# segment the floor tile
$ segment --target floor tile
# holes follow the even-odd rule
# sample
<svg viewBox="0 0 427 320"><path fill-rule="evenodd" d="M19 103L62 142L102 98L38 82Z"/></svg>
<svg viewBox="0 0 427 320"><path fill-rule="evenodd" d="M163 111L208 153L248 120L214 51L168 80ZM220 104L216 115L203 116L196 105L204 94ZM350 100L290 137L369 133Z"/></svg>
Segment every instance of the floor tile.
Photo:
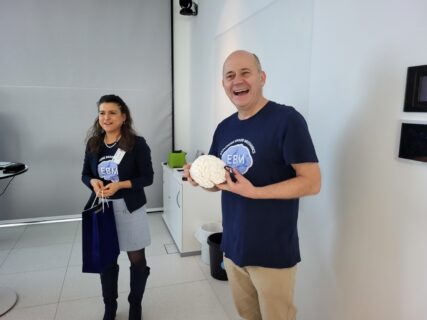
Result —
<svg viewBox="0 0 427 320"><path fill-rule="evenodd" d="M0 267L2 264L8 256L10 252L10 250L0 250Z"/></svg>
<svg viewBox="0 0 427 320"><path fill-rule="evenodd" d="M230 320L217 298L213 293L207 281L199 281L190 283L164 287L147 289L144 295L143 304L143 316L144 320ZM103 311L103 303L101 297L93 297L95 298L80 299L68 301L61 301L58 306L57 316L55 320L98 320L102 317ZM125 295L120 295L118 301L118 308L116 320L127 320L129 306Z"/></svg>
<svg viewBox="0 0 427 320"><path fill-rule="evenodd" d="M145 251L146 253L146 257L156 256L160 255L164 255L167 254L165 247L165 243L169 243L173 240L165 241L164 242L163 237L159 237L153 236L151 238L151 244L147 247Z"/></svg>
<svg viewBox="0 0 427 320"><path fill-rule="evenodd" d="M5 261L3 263L0 268L0 274L12 273L30 271L47 269L51 268L66 267L68 262L71 251L71 244L63 244L59 245L55 245L17 249L12 250Z"/></svg>
<svg viewBox="0 0 427 320"><path fill-rule="evenodd" d="M150 213L148 215L150 227L150 231L152 236L160 236L164 238L163 240L167 240L169 242L173 242L168 240L172 240L168 230L165 225L161 213Z"/></svg>
<svg viewBox="0 0 427 320"><path fill-rule="evenodd" d="M26 228L25 226L22 226L18 227L1 227L0 230L0 250L8 250L13 249L16 244L24 232Z"/></svg>
<svg viewBox="0 0 427 320"><path fill-rule="evenodd" d="M193 258L203 273L206 277L207 278L211 278L210 271L210 265L207 264L202 261L201 256L202 255L194 255Z"/></svg>
<svg viewBox="0 0 427 320"><path fill-rule="evenodd" d="M104 307L103 302L101 297L95 297L97 298L78 299L80 300L64 301L59 303L55 320L97 320L102 319ZM117 317L116 320L120 320Z"/></svg>
<svg viewBox="0 0 427 320"><path fill-rule="evenodd" d="M205 264L201 259L200 256L193 256L200 268L207 278L211 287L230 319L236 320L240 318L235 308L230 289L228 281L224 281L218 280L212 277L210 273L210 265Z"/></svg>
<svg viewBox="0 0 427 320"><path fill-rule="evenodd" d="M173 241L168 232L166 231L168 233L153 234L152 232L151 237L151 243L146 249L146 255L148 256L161 255L167 254L165 247L165 244L169 244L173 243Z"/></svg>
<svg viewBox="0 0 427 320"><path fill-rule="evenodd" d="M69 244L73 243L75 235L77 230L78 222L63 222L59 223L39 224L28 226L16 244L15 248L25 248L39 246L43 246L55 244Z"/></svg>
<svg viewBox="0 0 427 320"><path fill-rule="evenodd" d="M79 221L77 227L76 226L76 231L74 241L76 243L81 243L82 241L82 228L81 221Z"/></svg>
<svg viewBox="0 0 427 320"><path fill-rule="evenodd" d="M65 268L59 268L53 269L39 271L1 275L0 276L0 283L4 286L11 288L18 294L18 300L17 304L12 311L16 308L49 304L58 302L66 270Z"/></svg>
<svg viewBox="0 0 427 320"><path fill-rule="evenodd" d="M89 273L83 273L81 267L82 266L70 266L67 271L60 300L64 301L87 298L101 296L102 294L100 278L99 274ZM118 287L119 295L123 295L127 296L129 289L130 278L129 265L129 261L119 261L119 272Z"/></svg>
<svg viewBox="0 0 427 320"><path fill-rule="evenodd" d="M170 254L178 253L178 250L175 244L173 243L169 243L171 244L165 244L164 246L167 253Z"/></svg>
<svg viewBox="0 0 427 320"><path fill-rule="evenodd" d="M15 308L11 310L0 318L3 320L27 320L25 319L32 320L54 320L57 306L56 302L55 304L44 305L40 306L23 308Z"/></svg>
<svg viewBox="0 0 427 320"><path fill-rule="evenodd" d="M173 240L170 235L163 221L160 213L151 213L148 214L150 226L151 240L151 244L146 249L146 255L151 256L162 255L167 254L165 244L172 244Z"/></svg>
<svg viewBox="0 0 427 320"><path fill-rule="evenodd" d="M157 234L165 229L165 227L163 223L162 214L160 213L148 213L147 215L149 222L150 226L150 230L155 234Z"/></svg>
<svg viewBox="0 0 427 320"><path fill-rule="evenodd" d="M147 259L147 263L151 268L151 274L148 280L148 287L154 287L164 286L206 279L206 277L200 269L193 257L182 257L178 254L169 254L171 255L154 256Z"/></svg>
<svg viewBox="0 0 427 320"><path fill-rule="evenodd" d="M69 266L77 266L82 265L82 246L81 242L75 241L72 247L69 262Z"/></svg>
<svg viewBox="0 0 427 320"><path fill-rule="evenodd" d="M3 319L82 320L101 320L104 310L99 275L82 273L81 230L81 221L41 225L30 225L26 227L0 228L0 284L14 289L19 295L18 303ZM144 320L238 320L227 282L219 281L210 276L210 267L203 262L200 256L181 257L178 253L172 253L175 245L163 221L161 213L148 213L152 243L146 250L147 262L151 269L143 302ZM118 300L119 304L116 320L127 320L129 307L127 300L130 279L129 262L126 252L121 252L118 261L120 268L118 284L119 296Z"/></svg>
<svg viewBox="0 0 427 320"><path fill-rule="evenodd" d="M83 273L81 266L71 266L67 269L60 299L62 301L72 300L98 296L102 296L100 278L99 274Z"/></svg>
<svg viewBox="0 0 427 320"><path fill-rule="evenodd" d="M228 320L229 318L225 312L221 304L213 292L208 282L205 280L164 287L148 289L144 298L143 307L143 314L144 320L180 320L184 319L189 320Z"/></svg>
<svg viewBox="0 0 427 320"><path fill-rule="evenodd" d="M236 308L235 308L231 292L228 281L223 281L212 278L209 279L209 283L215 294L222 306L225 311L230 318L231 319L240 319L237 312Z"/></svg>

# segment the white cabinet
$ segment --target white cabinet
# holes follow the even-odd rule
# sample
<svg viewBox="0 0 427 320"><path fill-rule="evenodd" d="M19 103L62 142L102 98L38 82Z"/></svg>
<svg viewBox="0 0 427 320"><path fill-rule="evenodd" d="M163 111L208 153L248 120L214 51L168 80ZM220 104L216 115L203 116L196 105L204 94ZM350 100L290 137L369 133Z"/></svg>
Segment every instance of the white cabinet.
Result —
<svg viewBox="0 0 427 320"><path fill-rule="evenodd" d="M189 183L182 180L182 169L172 169L163 163L163 204L164 210L163 215L163 219L181 255L185 255L198 254L201 249L201 245L197 240L194 235L197 230L202 224L221 221L221 203L220 196L221 192L210 192L205 190L200 187L194 187Z"/></svg>

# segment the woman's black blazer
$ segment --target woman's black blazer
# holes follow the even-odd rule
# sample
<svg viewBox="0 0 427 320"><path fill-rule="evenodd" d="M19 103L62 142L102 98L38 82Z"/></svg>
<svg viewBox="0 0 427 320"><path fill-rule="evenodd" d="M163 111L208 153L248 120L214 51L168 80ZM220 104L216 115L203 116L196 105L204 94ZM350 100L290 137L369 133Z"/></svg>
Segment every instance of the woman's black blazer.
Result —
<svg viewBox="0 0 427 320"><path fill-rule="evenodd" d="M144 187L151 185L153 181L154 172L152 167L151 154L150 148L143 137L137 136L135 142L133 149L127 152L126 153L118 166L119 176L120 181L130 180L133 188L127 189L121 189L115 194L114 198L123 198L129 211L132 212L140 208L147 202ZM89 208L95 199L95 194L89 180L95 178L100 179L97 169L99 156L89 152L87 146L85 155L82 173L82 180L84 184L90 188L92 192L90 198L86 204L85 209Z"/></svg>

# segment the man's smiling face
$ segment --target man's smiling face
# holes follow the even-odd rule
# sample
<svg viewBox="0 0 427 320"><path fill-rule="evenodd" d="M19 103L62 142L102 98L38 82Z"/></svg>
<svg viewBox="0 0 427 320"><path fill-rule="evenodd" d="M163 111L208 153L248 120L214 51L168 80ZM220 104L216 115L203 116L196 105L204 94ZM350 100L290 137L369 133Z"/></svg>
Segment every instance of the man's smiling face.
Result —
<svg viewBox="0 0 427 320"><path fill-rule="evenodd" d="M249 112L253 109L256 109L258 105L263 98L262 89L265 83L265 73L261 71L254 55L244 51L236 51L230 55L224 63L222 84L225 91L232 103L236 106L239 111Z"/></svg>

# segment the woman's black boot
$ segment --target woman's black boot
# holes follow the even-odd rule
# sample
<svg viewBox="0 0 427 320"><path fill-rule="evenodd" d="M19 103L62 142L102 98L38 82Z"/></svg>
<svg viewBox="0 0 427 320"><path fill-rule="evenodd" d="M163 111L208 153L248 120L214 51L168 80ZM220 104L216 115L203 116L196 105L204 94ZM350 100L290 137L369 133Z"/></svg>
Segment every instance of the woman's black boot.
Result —
<svg viewBox="0 0 427 320"><path fill-rule="evenodd" d="M143 296L145 289L147 280L150 273L150 267L145 267L142 271L140 267L134 266L130 266L130 293L128 297L128 300L130 304L129 315L129 320L141 320L142 314L142 309L141 305Z"/></svg>
<svg viewBox="0 0 427 320"><path fill-rule="evenodd" d="M105 305L105 311L104 315L103 320L114 320L116 316L117 309L118 287L117 287L119 271L119 267L117 264L108 267L100 274L101 280L103 300Z"/></svg>

